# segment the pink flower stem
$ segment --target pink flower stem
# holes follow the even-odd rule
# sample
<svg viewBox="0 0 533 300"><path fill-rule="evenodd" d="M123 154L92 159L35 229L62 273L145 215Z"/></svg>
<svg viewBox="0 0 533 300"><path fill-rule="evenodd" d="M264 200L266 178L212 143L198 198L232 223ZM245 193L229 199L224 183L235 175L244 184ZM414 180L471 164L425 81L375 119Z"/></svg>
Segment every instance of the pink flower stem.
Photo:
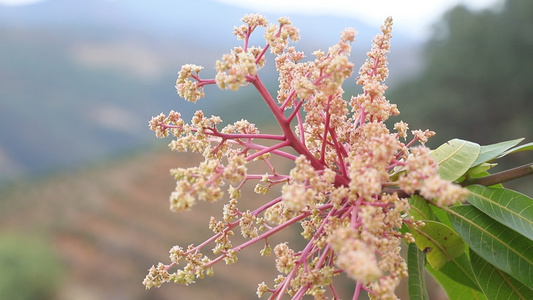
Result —
<svg viewBox="0 0 533 300"><path fill-rule="evenodd" d="M255 61L255 64L259 63L259 62L261 59L265 54L267 50L270 46L269 44L266 44L262 51L261 52L258 56ZM275 36L277 37L281 34L281 30L283 26L284 25L280 25L280 29L279 27L278 31Z"/></svg>
<svg viewBox="0 0 533 300"><path fill-rule="evenodd" d="M281 147L275 147L278 145L285 144L286 142L285 140L284 142L270 147L268 147L261 145L253 143L245 142L241 142L240 144L250 149L258 150L263 151L267 148L269 150L261 154L263 154L269 152L273 154L277 155L281 157L287 158L291 160L295 160L296 158L297 157L284 151L276 150ZM285 145L283 146L287 146L289 145Z"/></svg>
<svg viewBox="0 0 533 300"><path fill-rule="evenodd" d="M353 298L351 299L355 300L359 299L360 294L362 289L362 284L361 282L357 282L353 296Z"/></svg>
<svg viewBox="0 0 533 300"><path fill-rule="evenodd" d="M178 128L180 126L167 124L163 122L158 122L157 125L162 127L166 129Z"/></svg>
<svg viewBox="0 0 533 300"><path fill-rule="evenodd" d="M314 269L317 270L323 267L324 263L324 262L328 257L332 257L332 252L329 244L327 244L323 251L317 264L316 264Z"/></svg>
<svg viewBox="0 0 533 300"><path fill-rule="evenodd" d="M267 134L247 134L241 133L233 134L221 133L217 131L217 132L210 133L206 132L206 134L211 134L209 135L220 137L224 139L244 139L248 138L257 139L278 140L285 140L285 137L281 135Z"/></svg>
<svg viewBox="0 0 533 300"><path fill-rule="evenodd" d="M278 122L284 134L285 138L289 141L292 148L298 153L303 155L310 161L312 166L317 170L323 170L324 166L320 162L320 161L311 154L305 146L298 138L294 133L291 128L290 123L279 108L270 94L262 82L257 75L253 76L247 76L248 81L254 85L260 94Z"/></svg>
<svg viewBox="0 0 533 300"><path fill-rule="evenodd" d="M346 150L343 146L339 144L337 136L335 129L330 127L329 132L332 137L333 143L339 155L339 159L342 160L343 158L348 156L348 154Z"/></svg>
<svg viewBox="0 0 533 300"><path fill-rule="evenodd" d="M202 79L197 75L191 75L191 77L195 79L197 81L197 85L196 85L198 88L203 86L205 85L216 84L216 80L214 79Z"/></svg>
<svg viewBox="0 0 533 300"><path fill-rule="evenodd" d="M255 64L258 64L261 59L264 55L269 47L269 44L267 44L263 49L260 54L259 54L255 60Z"/></svg>
<svg viewBox="0 0 533 300"><path fill-rule="evenodd" d="M299 101L293 106L295 106L293 111L287 119L287 120L289 123L293 120L295 116L299 115L301 106L302 106L304 102L303 101Z"/></svg>
<svg viewBox="0 0 533 300"><path fill-rule="evenodd" d="M260 240L267 238L273 234L295 223L304 219L313 213L309 211L306 211L293 218L286 222L281 224L262 234L240 245L233 248L235 252L237 252L255 243ZM331 207L331 205L327 205L322 206L321 209Z"/></svg>
<svg viewBox="0 0 533 300"><path fill-rule="evenodd" d="M268 153L280 148L282 148L290 145L291 144L290 141L285 141L278 144L268 147L257 152L247 157L246 158L247 161L251 161L256 158L266 153Z"/></svg>
<svg viewBox="0 0 533 300"><path fill-rule="evenodd" d="M218 151L222 146L225 142L227 140L223 139L217 144L217 146L210 152L214 154L218 152Z"/></svg>
<svg viewBox="0 0 533 300"><path fill-rule="evenodd" d="M295 271L296 273L297 267L294 267L291 271L283 281L283 285L279 286L278 287L274 293L273 293L269 299L274 299L274 298L277 294L276 300L281 300L285 291L290 283L290 282L294 276Z"/></svg>
<svg viewBox="0 0 533 300"><path fill-rule="evenodd" d="M282 199L282 197L280 196L267 203L256 209L252 212L252 215L256 216L258 215L265 210L281 201Z"/></svg>
<svg viewBox="0 0 533 300"><path fill-rule="evenodd" d="M265 158L264 161L265 163L269 168L273 174L274 175L278 175L276 171L275 172L275 167L271 164L270 160Z"/></svg>
<svg viewBox="0 0 533 300"><path fill-rule="evenodd" d="M251 35L252 31L253 33L254 28L253 28L249 26L248 27L244 41L243 49L245 53L246 52L248 48L249 39Z"/></svg>
<svg viewBox="0 0 533 300"><path fill-rule="evenodd" d="M340 299L340 298L337 293L333 285L333 284L328 285L330 286L330 290L332 291L333 295L333 299Z"/></svg>
<svg viewBox="0 0 533 300"><path fill-rule="evenodd" d="M406 146L408 148L409 147L417 141L419 140L417 138L413 138Z"/></svg>
<svg viewBox="0 0 533 300"><path fill-rule="evenodd" d="M297 117L298 127L300 134L300 142L303 144L305 144L305 134L303 126L303 122L301 114L302 113L298 110L296 117Z"/></svg>
<svg viewBox="0 0 533 300"><path fill-rule="evenodd" d="M351 224L352 228L357 228L360 223L360 222L358 219L358 215L360 206L364 198L360 197L356 200L355 205L356 206L352 206L351 213Z"/></svg>
<svg viewBox="0 0 533 300"><path fill-rule="evenodd" d="M331 100L331 96L329 97L328 98L328 103L326 107L326 115L324 123L324 133L322 139L321 155L320 160L323 164L325 164L325 160L327 141L327 137L329 132L330 126L330 118L329 105Z"/></svg>
<svg viewBox="0 0 533 300"><path fill-rule="evenodd" d="M348 155L345 148L341 145L340 145L335 131L334 128L330 128L330 134L332 137L333 142L337 153L338 153L337 158L338 156L338 166L339 170L343 177L347 177L348 175L345 162L344 161L344 157L347 157Z"/></svg>
<svg viewBox="0 0 533 300"><path fill-rule="evenodd" d="M300 265L304 263L308 258L307 256L314 247L313 241L315 237L319 235L319 231L321 232L325 224L323 222L320 227L309 242L302 252L300 252L300 256L299 260L295 262L295 266L287 276L285 277L283 285L280 286L272 296L271 298L277 295L276 299L281 299L281 298L287 289L291 281L295 275ZM330 209L334 206L330 204L327 204L317 209L324 210ZM311 212L305 212L301 214L311 215ZM334 210L334 209L330 210L330 215ZM299 299L295 297L294 299Z"/></svg>
<svg viewBox="0 0 533 300"><path fill-rule="evenodd" d="M290 103L296 92L295 90L292 90L290 94L288 95L286 100L284 102L280 107L281 110L285 110L286 106Z"/></svg>
<svg viewBox="0 0 533 300"><path fill-rule="evenodd" d="M237 221L232 223L227 225L227 226L224 230L224 232L220 232L214 235L210 238L200 244L195 247L190 251L188 251L184 254L188 254L192 252L196 252L198 251L208 244L215 240L228 231L232 229L238 225L240 223Z"/></svg>
<svg viewBox="0 0 533 300"><path fill-rule="evenodd" d="M222 173L223 171L216 172L218 171L216 170L215 169L216 174L215 174L204 183L206 186L209 185L213 184L213 182L217 180L217 179L223 175Z"/></svg>
<svg viewBox="0 0 533 300"><path fill-rule="evenodd" d="M274 183L278 183L287 181L290 177L287 175L283 175L276 174L272 175L269 175L267 176L270 182ZM246 175L246 179L261 179L266 175L258 174L248 174L250 175Z"/></svg>
<svg viewBox="0 0 533 300"><path fill-rule="evenodd" d="M296 292L292 298L294 300L302 299L304 296L306 292L311 286L311 284L307 283L309 284L303 285L301 286L297 292Z"/></svg>

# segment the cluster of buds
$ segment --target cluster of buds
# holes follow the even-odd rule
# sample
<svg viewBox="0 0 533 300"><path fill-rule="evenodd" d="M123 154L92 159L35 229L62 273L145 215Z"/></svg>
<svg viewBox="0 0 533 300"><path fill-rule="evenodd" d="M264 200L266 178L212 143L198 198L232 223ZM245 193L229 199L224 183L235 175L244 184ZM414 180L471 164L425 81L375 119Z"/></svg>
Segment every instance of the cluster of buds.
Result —
<svg viewBox="0 0 533 300"><path fill-rule="evenodd" d="M412 243L412 235L399 232L402 225L410 222L408 195L415 192L429 199L437 199L439 205L448 205L463 199L465 191L437 176L437 166L424 144L434 131L411 131L413 138L408 141L408 125L403 122L396 123L391 133L384 122L391 116L400 114L395 104L390 104L384 95L388 73L386 56L390 46L392 19L388 18L375 38L368 58L360 70L357 81L364 93L344 100L343 82L352 75L353 65L348 59L356 33L354 29L344 29L338 43L325 52L315 50L313 59L305 60L305 55L288 44L299 39L299 32L286 17L279 19L277 25L270 25L262 15L250 14L243 18L244 25L234 28L234 34L245 43L232 50L216 63L216 79L200 79L201 66L183 65L177 81L177 92L187 100L195 102L204 95L203 85L215 84L224 89L236 90L245 85L253 85L279 125L282 134L263 134L254 125L244 120L222 127L220 118L213 116L208 118L199 110L188 125L177 112L156 116L150 122L150 127L158 137L174 136L170 146L175 151L191 151L201 153L205 159L198 167L172 169L177 182L176 190L169 196L172 211L188 210L199 200L215 201L224 197L223 185L227 185L228 202L224 207L222 220L211 219L208 224L214 235L198 246L190 245L186 250L177 246L170 250L171 263L152 267L143 283L148 288L167 282L188 284L213 272L213 265L222 260L228 264L236 262L239 251L257 242L266 243L260 255L276 255L276 267L280 274L269 287L264 281L257 289L258 297L269 294L272 299L281 299L285 293L297 300L308 294L320 300L328 295L339 298L334 286L334 277L343 272L354 281L354 299L366 291L371 298L395 299L394 291L401 279L407 275L407 266L399 251L402 239ZM267 243L270 236L297 223L303 228L302 236L309 241L303 249L291 249L286 242L272 247ZM255 184L255 193L268 194L275 185L281 193L267 202L257 203L257 209L250 211L237 208L242 187L248 183ZM276 56L275 62L279 77L278 94L273 96L266 88L257 73L265 64L265 54L268 50ZM247 44L251 35L258 27L265 27L265 47L251 47ZM279 173L271 160L275 155L293 166L288 174ZM235 230L239 229L247 241L235 246L230 242ZM251 163L264 164L267 173L257 174L248 171ZM213 258L201 253L208 245L212 245Z"/></svg>

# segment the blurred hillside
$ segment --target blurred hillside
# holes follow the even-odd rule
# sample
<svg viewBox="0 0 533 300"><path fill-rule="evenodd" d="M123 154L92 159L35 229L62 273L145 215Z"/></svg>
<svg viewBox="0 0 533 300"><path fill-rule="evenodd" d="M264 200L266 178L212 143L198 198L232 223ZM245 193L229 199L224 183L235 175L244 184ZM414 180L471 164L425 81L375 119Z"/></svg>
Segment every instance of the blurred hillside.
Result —
<svg viewBox="0 0 533 300"><path fill-rule="evenodd" d="M31 5L9 7L0 5L0 138L0 185L15 178L42 174L48 171L75 166L124 153L156 143L146 124L151 116L174 109L180 111L187 119L196 109L204 109L207 114L222 111L224 119L232 122L254 113L256 122L269 122L261 113L264 107L252 100L257 96L251 88L239 94L224 92L211 96L209 92L217 89L208 86L206 99L196 104L187 103L177 96L174 89L176 74L182 64L193 63L205 66L204 77L214 77L214 62L227 50L241 43L232 34L233 27L247 11L212 1L159 1L50 0ZM319 48L326 49L337 41L340 31L347 26L354 26L360 33L354 51L355 64L360 66L370 46L370 39L380 28L369 28L353 19L318 16L290 16L294 23L300 27L303 39L296 47L308 52ZM404 54L409 53L401 44L409 45L408 40L398 35L397 54L404 57L395 68L411 70L416 63L415 54L406 60ZM275 89L277 79L271 68L265 70L266 82ZM255 42L261 45L262 32L258 32ZM275 22L278 16L269 16L270 21Z"/></svg>
<svg viewBox="0 0 533 300"><path fill-rule="evenodd" d="M209 277L189 287L170 284L147 291L141 283L150 266L160 261L168 263L168 251L175 243L185 247L191 243L198 243L212 234L207 225L210 216L222 217L222 202L213 205L203 202L193 208L193 212L176 214L170 212L165 201L175 185L167 170L172 166L193 165L197 157L163 151L134 155L116 162L104 162L96 166L58 174L41 180L32 181L29 189L27 184L13 186L3 193L0 205L0 228L5 232L45 237L59 256L66 269L67 276L63 279L57 299L83 299L87 300L114 299L255 299L255 288L261 281L274 279L275 269L271 258L257 259L259 248L243 251L238 264L227 267L223 264L215 268L216 277ZM27 287L33 282L26 282Z"/></svg>

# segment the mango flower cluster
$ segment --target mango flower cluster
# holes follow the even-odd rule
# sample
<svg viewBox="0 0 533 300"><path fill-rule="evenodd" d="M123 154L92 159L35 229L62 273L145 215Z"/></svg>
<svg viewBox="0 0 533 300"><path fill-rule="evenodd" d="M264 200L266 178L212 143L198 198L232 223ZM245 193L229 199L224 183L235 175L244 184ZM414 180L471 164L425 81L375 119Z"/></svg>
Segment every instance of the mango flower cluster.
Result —
<svg viewBox="0 0 533 300"><path fill-rule="evenodd" d="M154 117L149 124L158 137L174 136L169 148L176 151L193 151L203 155L204 161L194 168L177 168L170 171L178 183L170 198L171 211L189 210L199 200L216 201L228 196L221 220L211 217L208 227L215 233L201 245L175 246L170 251L170 263L152 267L143 283L147 289L167 282L187 284L214 272L213 266L223 259L227 264L236 263L239 251L255 243L266 244L260 255L276 255L276 267L280 274L271 285L262 282L257 289L257 296L269 295L270 299L281 299L286 293L296 300L310 294L317 299L340 298L333 284L335 277L342 273L354 280L354 300L365 291L372 299L396 299L394 291L403 277L407 276L407 266L400 253L401 241L414 242L411 235L400 231L401 225L424 226L410 218L408 196L416 193L441 205L449 205L465 199L466 192L460 187L442 179L437 175L438 167L424 144L435 132L418 130L410 132L413 137L408 142L408 124L397 122L391 132L384 123L388 118L399 114L398 108L384 97L387 87L384 82L388 75L387 56L390 46L392 19L388 18L375 38L367 60L360 69L357 83L363 87L363 94L344 99L343 81L351 77L354 65L348 60L356 31L349 28L342 32L338 43L325 51L315 51L311 60L288 43L299 39L299 32L287 18L280 18L277 24L269 24L261 14L244 15L242 26L234 28L234 33L244 44L233 49L216 62L217 76L213 79L202 79L199 74L203 67L185 64L179 72L176 88L180 96L193 103L204 96L203 85L215 84L222 89L236 90L245 85L254 85L264 102L256 104L259 110L265 103L280 127L282 134L263 134L253 123L243 120L222 127L222 120L215 116L207 117L200 110L195 113L190 123L186 123L176 111ZM303 229L301 234L309 243L302 249L291 249L288 243L270 245L267 238L288 227L299 224ZM282 191L267 203L257 203L256 210L241 210L238 206L242 187L248 184L255 185L255 193L269 194L271 190ZM258 74L266 62L265 55L268 50L274 55L279 78L278 95L272 95L264 85ZM252 33L259 27L265 27L265 47L248 45ZM279 173L272 159L275 155L293 166L288 174ZM264 164L267 172L263 174L250 173L247 168L252 164ZM232 237L238 228L246 241L238 245L232 245ZM203 254L207 245L212 245L212 255Z"/></svg>

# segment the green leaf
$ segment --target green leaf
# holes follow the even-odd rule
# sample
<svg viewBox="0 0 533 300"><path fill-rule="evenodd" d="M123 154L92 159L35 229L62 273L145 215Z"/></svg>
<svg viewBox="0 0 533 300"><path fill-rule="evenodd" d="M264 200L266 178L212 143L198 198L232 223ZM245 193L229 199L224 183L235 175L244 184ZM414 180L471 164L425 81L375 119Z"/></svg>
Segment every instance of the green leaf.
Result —
<svg viewBox="0 0 533 300"><path fill-rule="evenodd" d="M530 288L533 287L533 241L523 236L486 215L471 204L449 207L450 220L459 234L470 247L475 252L493 265L514 277Z"/></svg>
<svg viewBox="0 0 533 300"><path fill-rule="evenodd" d="M533 142L532 142L519 146L515 147L499 155L498 158L504 157L505 156L509 154L524 151L529 151L533 150Z"/></svg>
<svg viewBox="0 0 533 300"><path fill-rule="evenodd" d="M474 161L473 167L481 164L492 160L499 157L503 153L510 149L510 148L515 146L525 139L520 137L519 139L512 140L490 145L481 146L479 155L475 162Z"/></svg>
<svg viewBox="0 0 533 300"><path fill-rule="evenodd" d="M471 250L470 256L474 272L478 282L485 295L490 295L491 299L519 299L528 300L533 299L533 290L527 287L509 275L495 267Z"/></svg>
<svg viewBox="0 0 533 300"><path fill-rule="evenodd" d="M480 145L471 142L458 139L453 139L442 145L430 153L431 155L439 165L439 174L444 180L453 181L461 177L473 164L478 158L480 151Z"/></svg>
<svg viewBox="0 0 533 300"><path fill-rule="evenodd" d="M408 279L408 283L409 299L413 300L424 299L429 299L426 286L424 273L425 259L425 253L419 250L416 245L411 243L408 248L408 270L409 274Z"/></svg>
<svg viewBox="0 0 533 300"><path fill-rule="evenodd" d="M429 264L434 268L438 270L449 261L462 255L465 249L465 245L461 238L454 230L440 222L434 221L424 221L426 225L421 228L409 227L410 231L414 238L416 244L420 250L426 252L426 257Z"/></svg>
<svg viewBox="0 0 533 300"><path fill-rule="evenodd" d="M467 175L471 176L474 175L484 172L497 165L496 163L488 163L484 162L484 163L479 164L469 169L466 174Z"/></svg>
<svg viewBox="0 0 533 300"><path fill-rule="evenodd" d="M448 226L449 228L453 229L453 226L449 220L449 216L448 215L445 211L438 207L433 205L431 205L431 208L437 220Z"/></svg>
<svg viewBox="0 0 533 300"><path fill-rule="evenodd" d="M491 175L486 171L493 167L497 165L497 163L482 163L478 165L470 168L466 173L456 180L457 182L462 184L463 183L465 179L469 179L479 177L481 177L477 174L487 174Z"/></svg>
<svg viewBox="0 0 533 300"><path fill-rule="evenodd" d="M460 256L448 262L438 270L443 274L463 285L476 290L481 291L477 283L476 278L472 270L470 261L468 256L466 252Z"/></svg>
<svg viewBox="0 0 533 300"><path fill-rule="evenodd" d="M468 287L446 276L442 273L433 269L430 265L426 265L426 268L431 275L435 278L444 290L448 296L449 300L462 300L466 299L483 300L487 300L484 294L474 289Z"/></svg>
<svg viewBox="0 0 533 300"><path fill-rule="evenodd" d="M486 187L478 185L475 185L466 187L470 192L467 201L492 218L523 235L533 240L533 200L527 196L517 192L507 189Z"/></svg>
<svg viewBox="0 0 533 300"><path fill-rule="evenodd" d="M412 195L409 200L410 208L409 215L414 217L415 220L434 220L435 218L434 214L430 206L423 197L416 195Z"/></svg>

